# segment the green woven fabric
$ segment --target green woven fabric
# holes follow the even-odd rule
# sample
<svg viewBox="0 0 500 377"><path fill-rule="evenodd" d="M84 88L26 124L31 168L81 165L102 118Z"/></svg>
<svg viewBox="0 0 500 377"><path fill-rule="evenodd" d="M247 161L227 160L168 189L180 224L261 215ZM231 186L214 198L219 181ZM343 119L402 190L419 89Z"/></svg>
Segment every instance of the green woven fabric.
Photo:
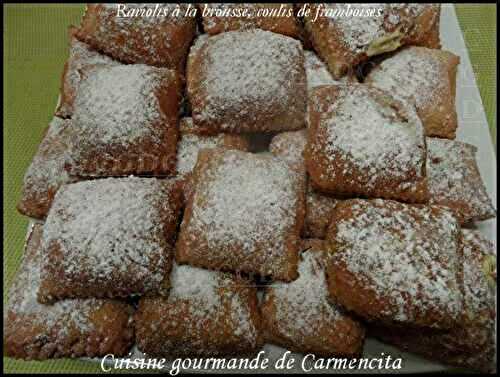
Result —
<svg viewBox="0 0 500 377"><path fill-rule="evenodd" d="M67 25L78 23L83 11L84 5L41 5L11 4L4 7L4 130L4 240L4 287L9 287L13 276L19 266L28 220L17 213L15 207L20 197L23 176L40 141L43 131L50 121L57 100L62 68L68 53L67 48ZM492 132L495 132L496 118L495 56L496 16L496 7L492 5L457 5L457 12L470 53L476 76ZM4 358L4 372L67 372L100 372L98 364L79 361L63 360L40 362L25 362ZM7 299L4 292L4 305Z"/></svg>

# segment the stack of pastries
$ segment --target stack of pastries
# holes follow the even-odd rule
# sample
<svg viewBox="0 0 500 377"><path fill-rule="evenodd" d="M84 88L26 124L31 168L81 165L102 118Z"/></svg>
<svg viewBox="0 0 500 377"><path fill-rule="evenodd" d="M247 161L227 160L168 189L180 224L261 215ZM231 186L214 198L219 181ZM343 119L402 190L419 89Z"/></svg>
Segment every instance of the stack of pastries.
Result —
<svg viewBox="0 0 500 377"><path fill-rule="evenodd" d="M495 330L496 253L492 244L470 225L497 215L480 177L475 157L476 146L455 140L457 125L455 91L458 56L439 48L439 4L313 4L310 16L297 17L297 6L285 4L293 16L233 18L212 16L183 17L187 5L160 4L167 10L181 9L181 16L117 18L117 4L88 4L80 26L69 28L70 52L63 72L59 105L26 175L18 211L34 220L27 237L23 263L11 289L4 325L5 355L25 359L127 355L133 345L150 357L217 357L254 355L267 342L301 353L312 353L327 357L361 357L366 335L444 363L487 372L495 371ZM198 4L199 9L242 7L271 11L280 4ZM383 14L367 17L330 17L352 7L361 13L377 6ZM155 5L127 4L132 11Z"/></svg>

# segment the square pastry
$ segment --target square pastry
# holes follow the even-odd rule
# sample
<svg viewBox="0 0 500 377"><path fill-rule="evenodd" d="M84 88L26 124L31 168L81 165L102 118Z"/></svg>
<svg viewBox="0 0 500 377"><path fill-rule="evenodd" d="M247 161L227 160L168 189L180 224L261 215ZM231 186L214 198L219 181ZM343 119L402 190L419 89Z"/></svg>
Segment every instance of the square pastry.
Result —
<svg viewBox="0 0 500 377"><path fill-rule="evenodd" d="M125 63L142 63L154 66L163 67L184 71L185 60L196 31L196 22L194 17L186 17L187 4L170 4L166 3L154 4L141 3L137 4L98 3L94 4L88 4L80 26L76 33L78 39L114 58Z"/></svg>
<svg viewBox="0 0 500 377"><path fill-rule="evenodd" d="M45 223L42 244L45 259L41 275L41 284L38 296L41 303L52 302L62 298L89 297L125 297L135 295L165 294L168 290L168 274L170 270L173 254L172 250L179 218L182 201L180 185L176 181L128 177L130 178L113 178L85 181L63 186L59 189Z"/></svg>
<svg viewBox="0 0 500 377"><path fill-rule="evenodd" d="M460 227L452 213L439 206L426 206L410 205L392 201L355 199L340 202L336 206L327 235L332 254L327 271L330 292L335 302L368 321L439 328L449 328L458 325L463 308L460 281L459 241Z"/></svg>
<svg viewBox="0 0 500 377"><path fill-rule="evenodd" d="M482 180L475 157L477 150L475 146L459 141L431 138L427 138L427 167L428 183L431 203L448 207L453 211L460 222L465 223L489 219L495 217L496 213Z"/></svg>
<svg viewBox="0 0 500 377"><path fill-rule="evenodd" d="M176 249L176 261L210 269L234 271L257 274L287 281L294 279L297 275L299 239L305 213L305 175L291 168L286 162L268 155L258 155L234 150L213 149L200 151L193 175L194 194L188 200Z"/></svg>
<svg viewBox="0 0 500 377"><path fill-rule="evenodd" d="M249 147L247 139L244 136L231 134L203 135L199 134L193 125L192 118L187 117L180 119L180 139L178 144L177 157L177 175L184 176L191 174L196 164L199 151L203 149L220 148L235 149L244 151L248 151Z"/></svg>
<svg viewBox="0 0 500 377"><path fill-rule="evenodd" d="M228 273L206 270L186 265L174 265L171 276L171 288L168 298L153 297L141 299L135 317L136 340L139 350L151 357L215 357L235 355L250 355L257 351L262 345L260 330L260 318L257 303L256 288L250 285L250 281Z"/></svg>
<svg viewBox="0 0 500 377"><path fill-rule="evenodd" d="M447 51L418 47L409 47L397 53L384 61L373 69L366 78L366 82L378 88L385 90L394 96L414 103L425 129L426 136L433 136L454 139L457 126L457 116L455 106L456 78L457 68L460 61L459 57Z"/></svg>
<svg viewBox="0 0 500 377"><path fill-rule="evenodd" d="M70 27L69 31L70 45L69 57L64 66L62 77L62 83L59 103L56 112L57 116L65 118L71 117L73 113L73 104L79 84L82 79L82 75L81 71L91 66L100 64L107 65L118 65L120 63L105 55L91 48L86 44L78 40L75 36L76 32L76 28Z"/></svg>
<svg viewBox="0 0 500 377"><path fill-rule="evenodd" d="M306 97L306 78L302 45L298 40L271 32L256 29L247 31L234 31L222 33L209 38L203 37L196 41L189 54L187 70L187 90L192 110L192 115L195 125L209 133L218 132L240 133L271 132L299 129L305 127Z"/></svg>
<svg viewBox="0 0 500 377"><path fill-rule="evenodd" d="M86 71L77 91L72 119L74 124L70 146L71 160L66 166L71 175L96 177L109 176L122 176L132 174L151 175L174 175L176 163L176 149L178 134L178 115L180 95L180 82L176 73L171 70L143 65L121 65L119 66L100 66Z"/></svg>
<svg viewBox="0 0 500 377"><path fill-rule="evenodd" d="M294 15L294 10L293 3L202 3L198 5L202 16L203 28L206 33L213 35L228 31L245 30L257 28L285 35L291 37L298 38L301 34L301 30L298 22Z"/></svg>
<svg viewBox="0 0 500 377"><path fill-rule="evenodd" d="M333 197L314 190L309 181L308 182L306 192L306 214L303 235L308 238L315 238L324 239L327 228L331 218L332 212L339 199ZM304 152L307 141L307 130L296 131L285 132L275 135L271 141L269 148L270 152L277 157L282 158L294 167L304 172L305 167Z"/></svg>
<svg viewBox="0 0 500 377"><path fill-rule="evenodd" d="M21 199L17 206L19 212L29 217L41 219L46 216L51 206L54 196L61 185L75 180L75 178L70 177L66 171L65 166L69 158L68 152L69 136L68 128L72 127L71 120L64 120L60 118L54 117L51 122L39 147L24 177Z"/></svg>
<svg viewBox="0 0 500 377"><path fill-rule="evenodd" d="M427 184L425 168L426 156L424 131L420 120L412 106L393 98L387 93L366 85L358 84L349 86L325 86L316 88L310 96L308 140L305 153L306 168L310 176L313 187L321 191L343 196L358 196L393 199L410 202L426 202L428 198Z"/></svg>
<svg viewBox="0 0 500 377"><path fill-rule="evenodd" d="M328 251L324 242L317 240L305 240L298 269L300 277L289 283L274 283L266 288L265 295L261 308L263 324L270 342L275 343L295 352L306 354L311 353L327 357L334 356L353 357L361 355L364 341L365 330L361 323L346 314L334 304L330 303L325 273L325 263Z"/></svg>
<svg viewBox="0 0 500 377"><path fill-rule="evenodd" d="M306 29L314 47L319 55L327 64L334 77L338 78L347 73L352 73L354 67L360 63L367 61L370 57L395 50L403 45L421 45L439 49L439 28L440 6L436 4L386 4L318 3L310 6L311 11L304 19Z"/></svg>
<svg viewBox="0 0 500 377"><path fill-rule="evenodd" d="M134 335L132 321L133 307L120 301L91 299L79 300L64 300L51 305L44 305L37 302L37 292L41 282L40 268L45 256L41 249L42 223L34 223L29 231L22 264L9 291L9 300L4 313L4 356L33 360L43 360L51 358L72 357L97 357L112 353L117 356L125 356L133 342Z"/></svg>
<svg viewBox="0 0 500 377"><path fill-rule="evenodd" d="M437 360L446 364L467 368L485 373L495 373L496 369L495 323L496 317L496 253L494 245L477 231L464 229L462 233L460 260L463 273L463 284L464 301L463 320L459 325L450 330L444 331L437 331L433 329L420 329L375 327L370 329L371 334L386 342L393 344L407 351L416 353L433 360Z"/></svg>
<svg viewBox="0 0 500 377"><path fill-rule="evenodd" d="M196 130L190 117L185 117L180 120L180 139L177 148L177 173L179 177L183 182L184 188L184 195L186 199L192 194L193 188L190 178L197 161L199 151L203 149L221 148L242 150L243 151L248 151L249 147L248 141L244 136L232 134L200 135Z"/></svg>

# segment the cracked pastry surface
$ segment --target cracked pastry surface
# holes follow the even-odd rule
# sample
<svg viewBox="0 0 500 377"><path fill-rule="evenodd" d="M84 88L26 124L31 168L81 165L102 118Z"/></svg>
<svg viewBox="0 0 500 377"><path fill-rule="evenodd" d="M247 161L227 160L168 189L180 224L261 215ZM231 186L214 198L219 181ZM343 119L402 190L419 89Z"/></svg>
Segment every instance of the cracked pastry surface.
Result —
<svg viewBox="0 0 500 377"><path fill-rule="evenodd" d="M439 48L439 28L440 4L419 4L413 3L407 4L397 3L379 4L375 3L367 4L338 3L334 4L319 3L310 6L312 12L305 17L305 26L315 50L326 63L334 77L338 78L352 71L355 66L367 60L372 56L395 50L401 46L410 45L417 45ZM355 12L358 16L351 16Z"/></svg>
<svg viewBox="0 0 500 377"><path fill-rule="evenodd" d="M34 223L28 234L25 252L21 266L9 291L9 300L4 315L4 351L6 356L31 360L41 360L65 357L98 357L111 353L124 356L132 345L134 336L131 318L133 307L125 303L113 300L86 299L82 300L64 300L51 305L40 304L37 300L37 292L41 282L40 267L44 258L41 248L41 239L43 231L43 223Z"/></svg>
<svg viewBox="0 0 500 377"><path fill-rule="evenodd" d="M55 198L44 227L42 242L43 253L46 255L41 272L41 285L38 295L40 302L49 303L63 298L86 297L125 297L136 295L166 294L168 290L168 273L171 267L174 239L182 202L180 186L177 181L130 177L128 178L111 178L79 182L61 187Z"/></svg>

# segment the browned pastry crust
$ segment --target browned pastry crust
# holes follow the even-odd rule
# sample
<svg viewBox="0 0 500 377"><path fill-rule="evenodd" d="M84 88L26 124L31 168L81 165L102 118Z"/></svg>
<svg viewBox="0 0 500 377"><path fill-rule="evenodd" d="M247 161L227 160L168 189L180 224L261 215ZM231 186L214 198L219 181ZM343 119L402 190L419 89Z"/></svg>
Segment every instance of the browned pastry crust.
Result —
<svg viewBox="0 0 500 377"><path fill-rule="evenodd" d="M433 136L454 139L457 126L457 116L455 107L456 81L457 68L460 61L459 57L448 51L432 49L421 47L409 47L397 53L385 60L371 71L366 79L367 83L393 94L394 96L414 103L425 129L426 136Z"/></svg>
<svg viewBox="0 0 500 377"><path fill-rule="evenodd" d="M42 224L36 223L30 231L21 267L9 292L9 301L4 316L4 356L33 360L43 360L51 358L72 357L96 357L111 354L124 357L132 344L134 336L131 316L133 309L130 305L119 301L90 299L61 301L49 306L37 302L36 295L40 282L40 266L43 260L41 248Z"/></svg>
<svg viewBox="0 0 500 377"><path fill-rule="evenodd" d="M223 32L251 29L257 28L285 35L291 37L298 38L301 34L300 25L294 16L293 3L201 3L197 5L202 15L203 24L203 28L206 33L213 35ZM241 13L241 16L237 17L231 16L231 13Z"/></svg>
<svg viewBox="0 0 500 377"><path fill-rule="evenodd" d="M324 239L329 225L333 215L336 204L342 199L340 199L314 191L310 184L308 184L306 196L306 213L305 224L303 234L306 237L312 237L320 239Z"/></svg>
<svg viewBox="0 0 500 377"><path fill-rule="evenodd" d="M246 272L288 281L296 278L299 246L299 237L303 223L305 208L305 175L290 168L286 162L271 156L262 156L234 150L211 149L200 151L193 175L194 194L189 198L185 212L176 249L176 261L210 269Z"/></svg>
<svg viewBox="0 0 500 377"><path fill-rule="evenodd" d="M177 173L179 177L183 182L184 188L184 195L186 199L192 194L193 186L190 180L191 175L197 160L199 151L202 149L219 148L234 149L245 151L249 151L249 144L247 139L243 135L227 134L205 135L198 133L196 127L193 125L192 118L186 117L180 120L180 139L177 148Z"/></svg>
<svg viewBox="0 0 500 377"><path fill-rule="evenodd" d="M245 31L235 31L223 33L210 37L202 36L196 41L189 54L187 70L187 90L192 110L193 121L198 128L208 133L220 132L237 133L274 132L299 129L305 127L306 97L306 80L303 49L300 42L292 38L259 29Z"/></svg>
<svg viewBox="0 0 500 377"><path fill-rule="evenodd" d="M259 311L257 304L256 288L251 286L248 280L226 273L201 269L185 265L174 265L171 276L172 287L168 298L142 298L135 316L136 340L139 349L151 357L214 357L252 354L262 346Z"/></svg>
<svg viewBox="0 0 500 377"><path fill-rule="evenodd" d="M331 254L327 271L329 289L333 300L366 320L388 324L401 324L439 328L451 328L459 323L462 310L462 296L459 285L460 273L458 254L459 240L459 226L452 214L442 207L434 206L409 205L393 201L353 199L337 203L327 235Z"/></svg>
<svg viewBox="0 0 500 377"><path fill-rule="evenodd" d="M348 86L324 86L314 89L309 99L309 119L308 138L305 154L306 169L310 176L312 186L317 190L341 196L358 196L394 199L410 202L426 202L428 198L425 164L425 139L422 125L412 106L393 98L389 94L366 85L357 84Z"/></svg>
<svg viewBox="0 0 500 377"><path fill-rule="evenodd" d="M442 205L451 209L461 224L477 221L486 220L496 216L496 211L493 206L480 175L476 160L477 147L460 141L432 138L427 138L427 164L428 182L430 194L430 202L437 205Z"/></svg>
<svg viewBox="0 0 500 377"><path fill-rule="evenodd" d="M68 156L68 128L72 126L70 120L65 120L54 117L51 122L39 147L24 177L21 199L16 207L20 213L33 218L42 219L47 215L56 192L61 185L67 183L74 181L75 179L69 176L65 170L65 166Z"/></svg>
<svg viewBox="0 0 500 377"><path fill-rule="evenodd" d="M80 83L74 103L73 123L70 150L71 160L65 165L72 176L98 177L135 175L173 175L176 167L176 151L178 135L178 117L180 94L180 82L178 76L174 71L163 68L156 68L140 64L136 65L102 66L95 67L85 72L85 77Z"/></svg>
<svg viewBox="0 0 500 377"><path fill-rule="evenodd" d="M111 178L79 182L61 187L56 196L45 225L42 245L45 258L41 273L41 282L38 298L40 302L47 303L63 298L110 297L125 297L135 295L149 295L166 294L168 290L168 273L171 267L174 241L182 203L181 187L177 181L130 177L128 178Z"/></svg>
<svg viewBox="0 0 500 377"><path fill-rule="evenodd" d="M306 194L306 214L303 235L308 238L314 238L321 239L325 238L326 231L332 215L332 212L339 199L337 199L314 190L309 181L307 185ZM269 149L272 154L283 159L300 171L305 171L304 152L307 140L307 130L294 131L281 133L273 137L269 146Z"/></svg>
<svg viewBox="0 0 500 377"><path fill-rule="evenodd" d="M361 323L344 313L343 310L328 301L328 289L324 270L326 254L325 244L319 240L306 240L303 244L298 279L288 283L273 283L265 290L265 297L261 306L262 318L266 332L267 340L293 351L306 354L311 353L327 357L335 356L352 357L361 355L364 341L365 330Z"/></svg>
<svg viewBox="0 0 500 377"><path fill-rule="evenodd" d="M118 65L120 63L92 49L86 44L80 41L75 37L76 31L76 27L69 27L70 48L68 60L66 61L62 75L61 82L60 98L55 115L59 117L67 118L71 116L73 112L73 104L82 76L81 70L85 70L87 67L99 64L110 65Z"/></svg>
<svg viewBox="0 0 500 377"><path fill-rule="evenodd" d="M75 34L78 39L88 44L93 48L125 63L144 63L150 65L169 68L178 70L183 73L185 61L191 42L195 35L196 25L194 17L184 17L186 4L180 5L180 16L171 15L177 5L164 3L158 4L164 9L168 11L169 15L152 17L143 16L129 17L118 17L118 7L124 4L88 4L79 29ZM126 12L140 13L143 8L147 10L154 10L156 4L126 4Z"/></svg>
<svg viewBox="0 0 500 377"><path fill-rule="evenodd" d="M462 233L462 246L460 257L463 270L464 311L460 325L448 331L428 329L389 328L380 326L371 328L370 332L375 336L386 342L393 344L407 351L414 352L430 359L437 360L447 364L468 368L487 373L492 373L496 372L495 349L495 324L496 254L494 245L478 232L464 229Z"/></svg>
<svg viewBox="0 0 500 377"><path fill-rule="evenodd" d="M360 63L367 61L370 57L395 50L401 46L410 45L417 45L435 47L439 45L439 28L440 6L436 4L355 4L339 3L331 4L321 3L310 5L311 11L305 18L305 26L314 48L322 59L326 62L334 77L339 78L347 73ZM354 11L364 16L352 16Z"/></svg>

